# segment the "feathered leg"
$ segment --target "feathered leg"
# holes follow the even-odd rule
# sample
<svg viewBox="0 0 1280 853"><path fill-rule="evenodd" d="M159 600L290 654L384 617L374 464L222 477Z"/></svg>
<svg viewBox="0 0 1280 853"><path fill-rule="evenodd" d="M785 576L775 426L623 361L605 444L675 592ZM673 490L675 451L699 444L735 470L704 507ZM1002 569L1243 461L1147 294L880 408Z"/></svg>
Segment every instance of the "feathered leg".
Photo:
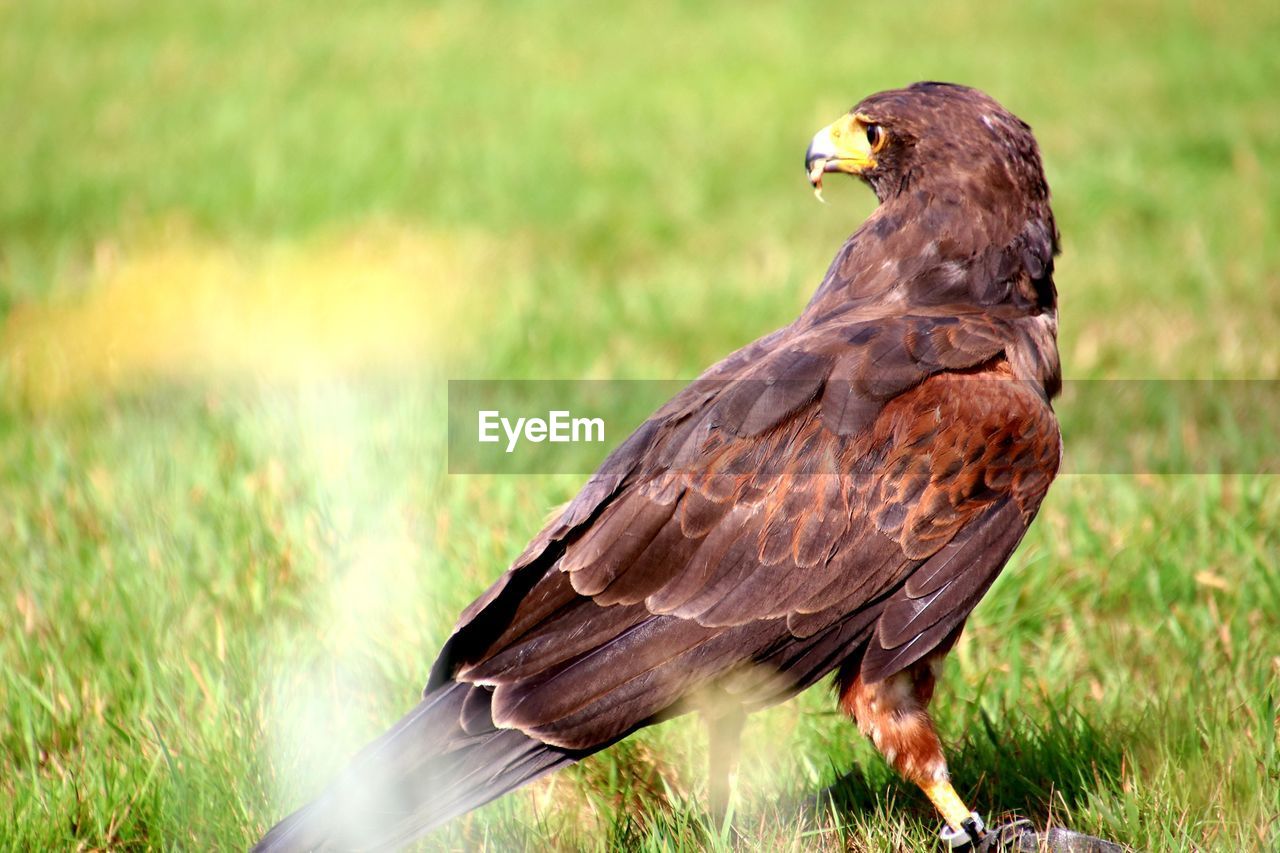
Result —
<svg viewBox="0 0 1280 853"><path fill-rule="evenodd" d="M943 839L954 848L978 843L987 833L980 817L966 806L952 787L941 743L927 709L946 648L902 671L881 681L868 684L858 675L841 679L841 707L855 719L861 732L869 737L884 757L902 776L920 787L942 815L949 829L943 833Z"/></svg>

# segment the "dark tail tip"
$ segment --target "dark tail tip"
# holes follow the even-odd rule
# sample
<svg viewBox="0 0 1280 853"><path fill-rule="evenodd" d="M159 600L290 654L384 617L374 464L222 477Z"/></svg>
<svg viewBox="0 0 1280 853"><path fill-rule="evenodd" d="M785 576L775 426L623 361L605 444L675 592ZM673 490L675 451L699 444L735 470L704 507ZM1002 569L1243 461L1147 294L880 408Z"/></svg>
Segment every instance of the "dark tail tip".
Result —
<svg viewBox="0 0 1280 853"><path fill-rule="evenodd" d="M432 692L388 732L362 750L337 780L317 799L279 822L252 849L257 853L296 853L319 849L393 849L497 797L584 756L552 747L515 730L504 730L475 723L477 699L487 703L487 697L473 697L467 705L467 730L460 723L464 703L473 691L489 692L485 688L451 682Z"/></svg>

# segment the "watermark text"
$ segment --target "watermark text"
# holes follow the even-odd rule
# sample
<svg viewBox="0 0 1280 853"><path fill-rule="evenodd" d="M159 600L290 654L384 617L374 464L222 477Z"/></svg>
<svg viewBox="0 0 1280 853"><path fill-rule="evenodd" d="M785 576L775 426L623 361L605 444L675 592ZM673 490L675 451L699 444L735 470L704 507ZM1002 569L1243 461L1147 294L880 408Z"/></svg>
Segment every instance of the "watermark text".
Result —
<svg viewBox="0 0 1280 853"><path fill-rule="evenodd" d="M503 416L499 410L479 410L478 415L478 441L482 443L500 443L505 436L505 452L512 453L522 439L535 443L546 441L554 443L605 442L605 424L602 418L575 417L567 410L550 410L546 418L536 417L518 417L513 420Z"/></svg>

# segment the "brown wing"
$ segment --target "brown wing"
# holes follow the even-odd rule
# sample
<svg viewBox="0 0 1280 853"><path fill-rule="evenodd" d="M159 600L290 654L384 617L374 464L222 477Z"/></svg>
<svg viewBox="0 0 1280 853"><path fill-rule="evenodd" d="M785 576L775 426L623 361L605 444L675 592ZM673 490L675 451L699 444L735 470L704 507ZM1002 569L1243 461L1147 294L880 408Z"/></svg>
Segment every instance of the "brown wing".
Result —
<svg viewBox="0 0 1280 853"><path fill-rule="evenodd" d="M812 683L853 652L865 648L864 677L881 678L918 660L965 619L1023 535L1057 467L1057 426L1040 388L1013 379L1000 353L1000 326L985 318L903 317L869 323L837 323L765 339L766 351L749 352L745 371L728 359L668 404L613 455L560 518L539 536L507 575L466 613L433 671L432 687L449 678L478 685L476 698L501 726L514 727L559 746L577 749L606 743L657 717L678 712L688 693L714 686L737 693L747 705L766 705Z"/></svg>

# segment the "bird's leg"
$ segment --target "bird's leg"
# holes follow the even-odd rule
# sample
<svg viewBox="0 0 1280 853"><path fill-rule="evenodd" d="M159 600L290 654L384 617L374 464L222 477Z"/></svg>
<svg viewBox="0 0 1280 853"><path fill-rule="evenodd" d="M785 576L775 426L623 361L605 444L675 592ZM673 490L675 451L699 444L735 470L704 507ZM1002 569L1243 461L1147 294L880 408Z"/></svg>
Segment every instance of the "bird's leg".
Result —
<svg viewBox="0 0 1280 853"><path fill-rule="evenodd" d="M978 843L986 832L982 819L966 806L952 787L940 741L927 709L942 656L938 654L884 680L869 685L857 674L841 679L841 707L856 720L861 733L869 737L888 762L905 778L919 786L942 815L949 828L942 837L952 848Z"/></svg>
<svg viewBox="0 0 1280 853"><path fill-rule="evenodd" d="M726 818L738 763L741 735L746 716L741 708L736 707L717 709L715 713L707 712L704 716L708 732L708 788L709 810L715 826L722 827Z"/></svg>

